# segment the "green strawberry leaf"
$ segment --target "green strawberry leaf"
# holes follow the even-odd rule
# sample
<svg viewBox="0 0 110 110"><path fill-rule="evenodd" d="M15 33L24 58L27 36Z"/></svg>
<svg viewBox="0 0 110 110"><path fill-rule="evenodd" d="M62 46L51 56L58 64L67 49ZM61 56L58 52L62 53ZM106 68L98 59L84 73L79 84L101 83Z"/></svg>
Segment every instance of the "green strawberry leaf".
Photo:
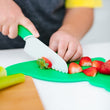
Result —
<svg viewBox="0 0 110 110"><path fill-rule="evenodd" d="M42 59L38 59L37 62L38 65L40 69L48 69L48 65L50 65L44 61L46 60L44 60L41 58Z"/></svg>

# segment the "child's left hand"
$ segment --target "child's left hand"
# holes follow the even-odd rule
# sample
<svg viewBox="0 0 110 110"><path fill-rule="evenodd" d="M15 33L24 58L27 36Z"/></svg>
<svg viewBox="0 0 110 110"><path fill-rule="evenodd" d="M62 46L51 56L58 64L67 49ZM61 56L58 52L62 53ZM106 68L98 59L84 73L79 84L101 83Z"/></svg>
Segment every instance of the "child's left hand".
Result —
<svg viewBox="0 0 110 110"><path fill-rule="evenodd" d="M74 61L79 59L82 55L82 48L78 39L74 36L69 33L64 31L65 30L59 30L53 34L50 39L49 46L50 48L56 52L58 52L59 55L66 61Z"/></svg>

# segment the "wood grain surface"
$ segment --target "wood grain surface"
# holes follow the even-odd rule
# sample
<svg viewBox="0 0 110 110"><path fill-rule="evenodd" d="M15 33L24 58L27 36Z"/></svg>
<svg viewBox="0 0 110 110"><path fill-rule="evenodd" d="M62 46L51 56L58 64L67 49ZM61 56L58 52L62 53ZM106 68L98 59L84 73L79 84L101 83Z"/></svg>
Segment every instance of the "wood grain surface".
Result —
<svg viewBox="0 0 110 110"><path fill-rule="evenodd" d="M0 110L44 110L43 106L37 91L35 86L31 77L27 76L26 75L26 79L25 82L14 86L8 88L0 91Z"/></svg>

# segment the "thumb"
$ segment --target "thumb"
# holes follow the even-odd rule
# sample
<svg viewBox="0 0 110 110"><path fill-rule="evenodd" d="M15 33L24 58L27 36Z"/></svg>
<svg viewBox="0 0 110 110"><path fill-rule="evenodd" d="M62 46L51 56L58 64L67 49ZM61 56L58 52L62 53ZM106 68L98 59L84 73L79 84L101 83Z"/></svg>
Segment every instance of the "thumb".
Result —
<svg viewBox="0 0 110 110"><path fill-rule="evenodd" d="M34 25L28 18L24 17L23 18L20 22L20 25L22 25L30 31L34 36L38 38L40 36L38 31Z"/></svg>

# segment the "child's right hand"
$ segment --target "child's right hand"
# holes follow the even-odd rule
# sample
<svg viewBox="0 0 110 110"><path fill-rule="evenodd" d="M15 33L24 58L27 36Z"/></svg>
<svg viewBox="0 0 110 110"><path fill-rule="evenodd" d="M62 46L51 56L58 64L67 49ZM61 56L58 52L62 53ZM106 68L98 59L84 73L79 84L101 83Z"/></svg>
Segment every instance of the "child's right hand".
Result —
<svg viewBox="0 0 110 110"><path fill-rule="evenodd" d="M35 37L39 37L39 34L37 30L33 24L29 19L25 17L20 8L13 0L0 0L0 31L3 35L7 35L9 38L13 38L12 39L17 37L18 31L18 25L22 25L28 29Z"/></svg>

